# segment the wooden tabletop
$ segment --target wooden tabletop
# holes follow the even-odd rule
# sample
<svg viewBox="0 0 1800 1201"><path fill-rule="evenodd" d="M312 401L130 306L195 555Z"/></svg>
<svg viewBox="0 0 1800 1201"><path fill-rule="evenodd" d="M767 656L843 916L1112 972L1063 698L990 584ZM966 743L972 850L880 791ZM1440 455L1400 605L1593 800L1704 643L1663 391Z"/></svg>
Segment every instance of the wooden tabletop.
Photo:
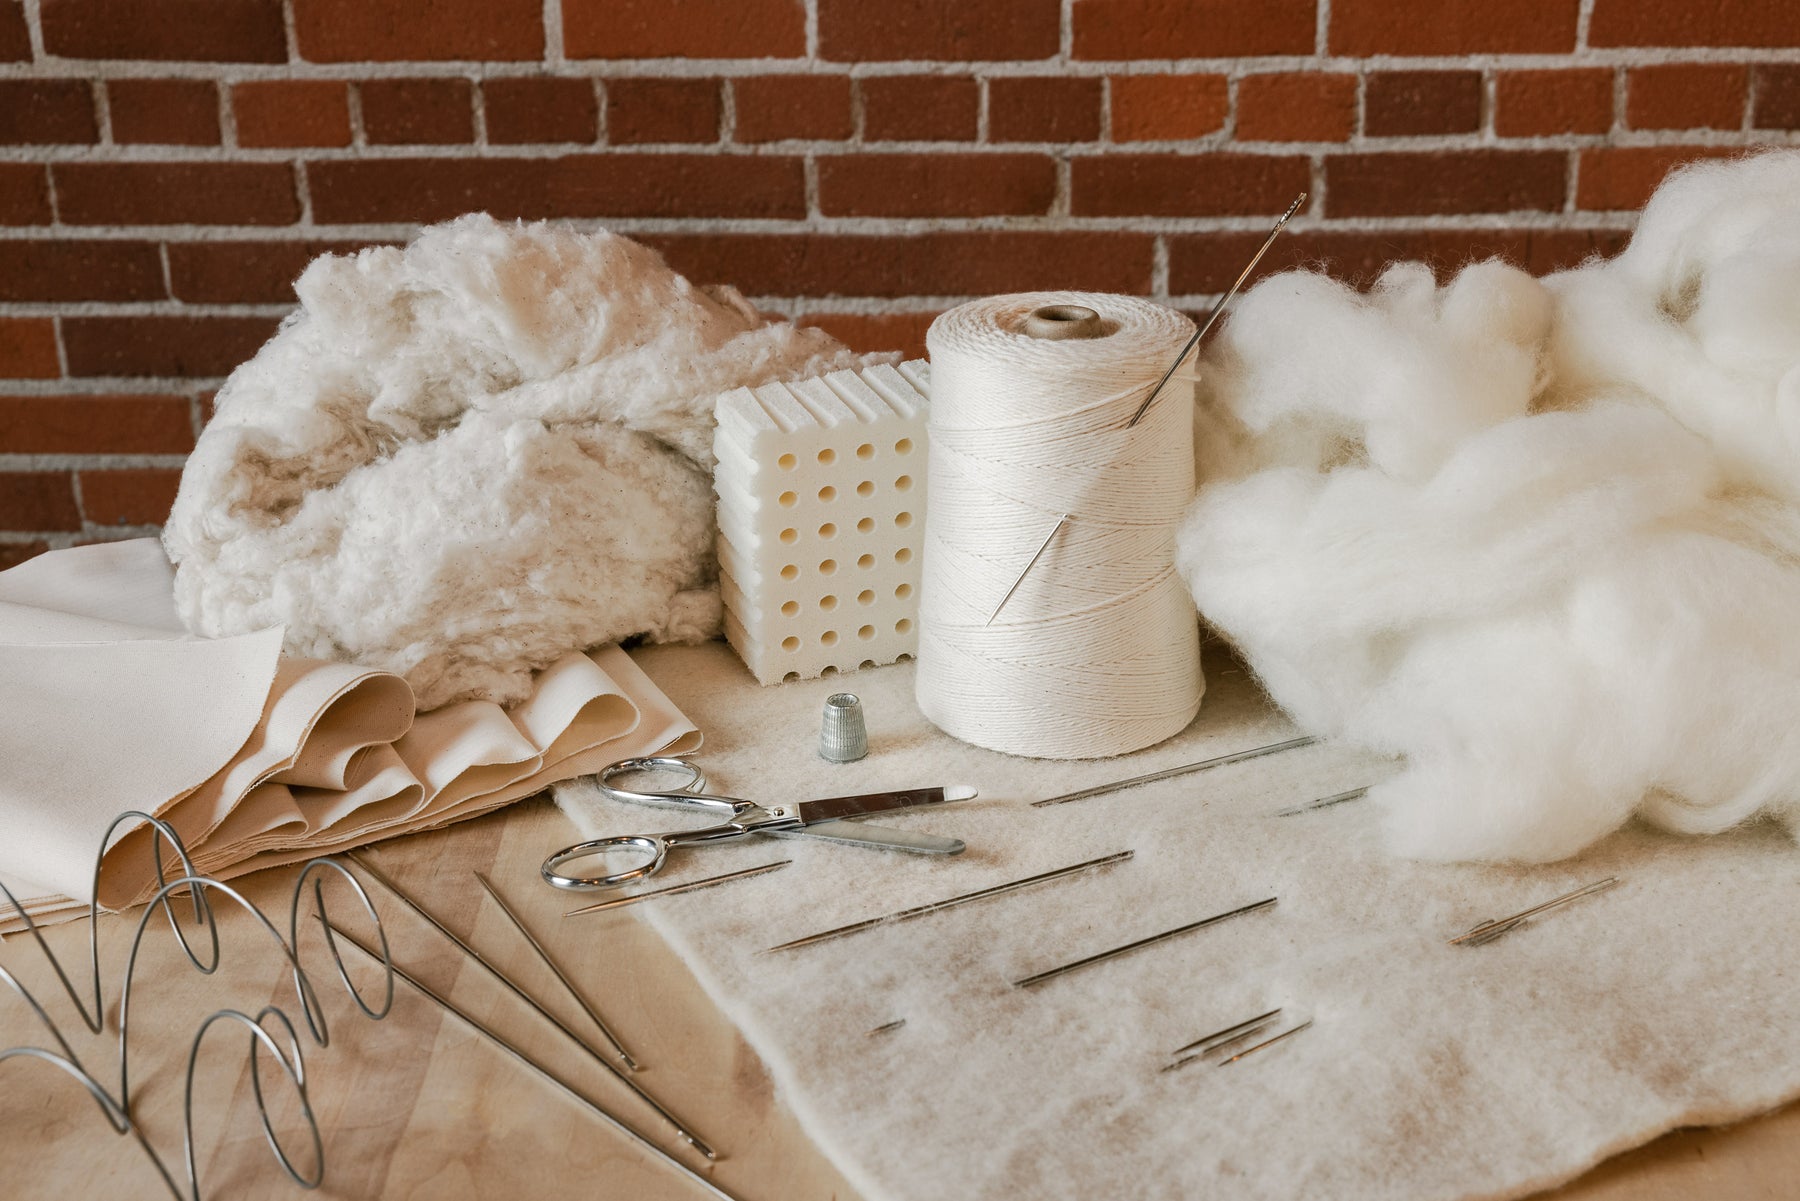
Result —
<svg viewBox="0 0 1800 1201"><path fill-rule="evenodd" d="M582 899L544 887L536 873L544 854L569 842L574 829L548 802L535 799L454 828L393 841L368 852L373 862L576 1032L602 1046L592 1024L482 891L471 873L483 871L644 1066L631 1078L720 1150L710 1165L585 1053L374 884L395 959L579 1090L744 1201L855 1201L856 1192L807 1140L756 1056L707 998L685 966L629 909L563 919ZM301 935L301 957L329 1019L329 1046L318 1047L302 1032L308 1093L324 1135L326 1178L314 1197L535 1200L567 1195L654 1201L704 1199L706 1190L603 1122L401 982L389 1018L370 1022L346 997L314 921ZM279 1005L300 1020L282 953L247 913L222 900L218 908L225 963L214 976L201 976L182 958L160 918L149 927L130 1002L133 1108L149 1141L178 1180L184 1180L181 1113L188 1046L199 1023L215 1009ZM16 1059L0 1065L0 1175L8 1199L167 1195L154 1168L132 1138L115 1135L83 1088L48 1064ZM1552 1196L1561 1201L1789 1197L1800 1170L1800 1105L1731 1129L1677 1132L1611 1160ZM202 1048L195 1092L195 1142L202 1197L301 1197L268 1151L257 1119L242 1029L216 1026ZM53 1014L90 1071L117 1091L117 1035L89 1036L28 938L11 937L0 957ZM100 953L109 1021L116 1019L121 974L138 914L102 918ZM275 1126L303 1171L314 1162L292 1090L265 1060ZM284 932L294 870L277 870L238 883ZM0 990L0 1047L49 1041L24 1004ZM87 976L87 922L54 928L45 935L82 988ZM341 883L328 890L332 918L358 934L370 929ZM345 951L354 979L378 1000L378 974L352 950Z"/></svg>

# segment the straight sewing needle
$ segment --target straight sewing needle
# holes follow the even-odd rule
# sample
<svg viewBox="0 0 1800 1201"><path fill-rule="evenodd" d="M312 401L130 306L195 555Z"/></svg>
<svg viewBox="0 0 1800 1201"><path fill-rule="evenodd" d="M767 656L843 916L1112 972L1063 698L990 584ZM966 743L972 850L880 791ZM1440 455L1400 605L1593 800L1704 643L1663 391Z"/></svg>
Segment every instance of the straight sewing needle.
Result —
<svg viewBox="0 0 1800 1201"><path fill-rule="evenodd" d="M1304 736L1280 742L1174 767L1031 802L1032 807L1044 807L1077 801L1179 776L1237 763L1312 745L1320 741L1316 736Z"/></svg>
<svg viewBox="0 0 1800 1201"><path fill-rule="evenodd" d="M1308 196L1302 191L1274 225L1264 242L1228 290L1215 304L1206 321L1190 338L1126 425L1128 429L1136 425L1189 354L1202 342L1221 316L1225 308L1238 292L1291 218L1295 215Z"/></svg>
<svg viewBox="0 0 1800 1201"><path fill-rule="evenodd" d="M1021 988L1032 987L1069 972L1099 963L1154 944L1240 916L1277 905L1277 897L1270 898L1218 914L1088 956L1072 962L1012 981L1013 986Z"/></svg>
<svg viewBox="0 0 1800 1201"><path fill-rule="evenodd" d="M1131 859L1135 853L1129 849L1028 877L874 918L864 920L790 941L767 949L765 953L796 949L881 926L906 920L974 901L997 896L1031 886Z"/></svg>
<svg viewBox="0 0 1800 1201"><path fill-rule="evenodd" d="M1126 424L1127 429L1134 427L1142 418L1163 389L1192 351L1202 342L1291 218L1295 215L1308 196L1302 191L1278 220L1262 244L1231 287L1215 304L1204 324L1191 336ZM984 624L991 625L1034 566L1070 519L1071 514L1064 513L994 608Z"/></svg>
<svg viewBox="0 0 1800 1201"><path fill-rule="evenodd" d="M360 855L352 853L345 856L462 951L516 997L580 1048L648 1105L698 1151L709 1159L716 1158L716 1152L683 1122L561 1020L548 1010L521 986L492 964L478 951L421 906L392 881Z"/></svg>
<svg viewBox="0 0 1800 1201"><path fill-rule="evenodd" d="M1297 1025L1266 1040L1219 1061L1219 1066L1228 1065L1276 1044L1311 1027L1313 1019L1307 1019Z"/></svg>
<svg viewBox="0 0 1800 1201"><path fill-rule="evenodd" d="M611 910L658 897L678 894L710 887L738 879L746 878L774 871L791 864L793 860L782 860L759 866L735 871L719 875L605 901L568 911L562 916L567 917Z"/></svg>
<svg viewBox="0 0 1800 1201"><path fill-rule="evenodd" d="M498 906L503 914L538 955L541 960L558 979L570 996L591 1020L628 1069L636 1071L642 1067L629 1053L604 1020L513 910L482 872L476 870L473 875Z"/></svg>
<svg viewBox="0 0 1800 1201"><path fill-rule="evenodd" d="M1463 934L1448 940L1449 945L1484 945L1515 929L1531 918L1561 906L1616 886L1621 880L1617 877L1609 877L1569 892L1507 918L1484 921Z"/></svg>
<svg viewBox="0 0 1800 1201"><path fill-rule="evenodd" d="M1370 789L1366 786L1349 790L1276 811L1274 816L1293 816L1365 798Z"/></svg>
<svg viewBox="0 0 1800 1201"><path fill-rule="evenodd" d="M737 1197L670 1154L648 1137L611 1113L537 1062L471 1015L397 965L389 964L400 979L474 1030L511 1058L615 1129L641 1145L662 1161L683 1173L722 1201L741 1201ZM320 914L320 919L337 937L355 947L373 961L382 959L371 948L326 919Z"/></svg>

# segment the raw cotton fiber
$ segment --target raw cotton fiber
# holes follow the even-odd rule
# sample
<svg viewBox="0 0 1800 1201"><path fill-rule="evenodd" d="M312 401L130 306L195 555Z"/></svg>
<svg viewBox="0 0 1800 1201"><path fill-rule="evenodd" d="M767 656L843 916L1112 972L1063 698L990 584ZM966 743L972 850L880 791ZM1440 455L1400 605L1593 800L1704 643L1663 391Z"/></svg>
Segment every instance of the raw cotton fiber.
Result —
<svg viewBox="0 0 1800 1201"><path fill-rule="evenodd" d="M503 224L478 214L426 230L413 244L317 259L296 282L301 308L219 391L217 414L190 457L165 535L182 619L194 632L218 637L284 623L289 654L352 660L404 674L425 709L473 697L507 704L530 692L530 673L569 652L640 634L659 640L703 639L718 630L710 461L712 396L727 389L858 365L861 361L821 331L764 321L731 289L702 290L669 269L654 251L608 232L585 234L547 224Z"/></svg>
<svg viewBox="0 0 1800 1201"><path fill-rule="evenodd" d="M1658 191L1621 256L1539 281L1498 263L1473 264L1440 289L1422 264L1397 264L1364 296L1309 272L1277 275L1245 295L1208 364L1197 419L1200 493L1180 532L1178 561L1204 617L1239 646L1270 693L1305 729L1405 758L1401 771L1373 791L1391 848L1421 858L1546 861L1572 855L1635 816L1672 832L1713 833L1761 815L1800 827L1800 177L1800 155L1786 153L1684 170Z"/></svg>

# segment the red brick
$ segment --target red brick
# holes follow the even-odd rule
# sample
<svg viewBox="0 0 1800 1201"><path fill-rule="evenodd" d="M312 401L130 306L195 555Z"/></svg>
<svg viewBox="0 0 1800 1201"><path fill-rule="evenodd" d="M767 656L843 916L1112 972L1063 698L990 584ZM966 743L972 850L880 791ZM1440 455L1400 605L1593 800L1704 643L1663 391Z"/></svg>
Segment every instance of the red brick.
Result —
<svg viewBox="0 0 1800 1201"><path fill-rule="evenodd" d="M223 376L252 356L273 333L277 324L276 318L207 316L68 317L64 319L64 336L71 377L112 376L143 377L163 376L208 377Z"/></svg>
<svg viewBox="0 0 1800 1201"><path fill-rule="evenodd" d="M1357 81L1354 75L1297 72L1250 75L1239 80L1236 136L1239 141L1346 141L1353 131L1357 112Z"/></svg>
<svg viewBox="0 0 1800 1201"><path fill-rule="evenodd" d="M193 449L194 439L188 400L182 396L26 396L0 397L0 453L33 454L183 454Z"/></svg>
<svg viewBox="0 0 1800 1201"><path fill-rule="evenodd" d="M0 79L0 143L22 144L95 143L98 139L91 87L86 81L71 79Z"/></svg>
<svg viewBox="0 0 1800 1201"><path fill-rule="evenodd" d="M820 56L828 60L852 62L915 60L940 61L1011 61L1045 59L1058 53L1060 37L1060 0L986 0L976 5L963 0L913 0L900 4L876 4L863 0L817 0Z"/></svg>
<svg viewBox="0 0 1800 1201"><path fill-rule="evenodd" d="M1613 120L1614 72L1609 68L1500 71L1496 79L1495 132L1506 137L1577 133L1600 134L1610 130Z"/></svg>
<svg viewBox="0 0 1800 1201"><path fill-rule="evenodd" d="M0 472L0 529L20 531L79 531L82 524L73 489L72 476L67 472Z"/></svg>
<svg viewBox="0 0 1800 1201"><path fill-rule="evenodd" d="M1388 54L1409 56L1441 56L1488 53L1567 53L1575 48L1580 0L1438 0L1434 3L1408 4L1387 0L1332 0L1327 44L1330 54L1358 56Z"/></svg>
<svg viewBox="0 0 1800 1201"><path fill-rule="evenodd" d="M1129 75L1110 79L1111 139L1115 142L1196 139L1222 129L1229 111L1227 78L1221 75Z"/></svg>
<svg viewBox="0 0 1800 1201"><path fill-rule="evenodd" d="M1757 65L1754 71L1753 127L1760 129L1800 129L1800 66L1783 64Z"/></svg>
<svg viewBox="0 0 1800 1201"><path fill-rule="evenodd" d="M1633 129L1739 129L1742 124L1748 97L1749 69L1743 64L1682 63L1636 67L1627 71L1626 124Z"/></svg>
<svg viewBox="0 0 1800 1201"><path fill-rule="evenodd" d="M864 108L864 138L868 141L933 141L974 139L978 131L979 87L974 78L954 76L879 76L864 78L859 82Z"/></svg>
<svg viewBox="0 0 1800 1201"><path fill-rule="evenodd" d="M9 569L48 551L49 547L47 542L42 540L33 540L18 542L0 542L0 572Z"/></svg>
<svg viewBox="0 0 1800 1201"><path fill-rule="evenodd" d="M565 54L570 58L603 58L624 59L685 57L702 59L802 57L806 54L805 12L801 0L685 0L677 6L668 0L562 0Z"/></svg>
<svg viewBox="0 0 1800 1201"><path fill-rule="evenodd" d="M1045 154L885 155L869 154L821 156L817 161L820 212L832 216L884 216L889 217L1039 215L1047 213L1056 193L1056 163Z"/></svg>
<svg viewBox="0 0 1800 1201"><path fill-rule="evenodd" d="M1131 232L939 231L907 236L816 234L704 234L648 235L641 239L662 251L673 268L698 281L730 283L750 295L811 296L970 296L1043 289L1072 288L1143 295L1150 290L1154 237Z"/></svg>
<svg viewBox="0 0 1800 1201"><path fill-rule="evenodd" d="M1665 175L1683 163L1711 158L1732 157L1745 153L1742 148L1722 147L1598 147L1581 151L1578 169L1577 208L1590 211L1618 211L1639 209L1648 200Z"/></svg>
<svg viewBox="0 0 1800 1201"><path fill-rule="evenodd" d="M1365 79L1364 110L1364 134L1371 136L1410 136L1472 132L1480 129L1482 104L1482 76L1476 70L1370 72Z"/></svg>
<svg viewBox="0 0 1800 1201"><path fill-rule="evenodd" d="M281 147L348 146L351 140L347 84L339 81L268 80L232 84L231 97L240 147Z"/></svg>
<svg viewBox="0 0 1800 1201"><path fill-rule="evenodd" d="M539 77L488 79L482 84L487 138L493 144L566 143L592 144L598 133L598 103L592 79Z"/></svg>
<svg viewBox="0 0 1800 1201"><path fill-rule="evenodd" d="M1499 257L1538 275L1575 266L1593 256L1610 256L1623 247L1629 232L1611 229L1449 230L1343 231L1300 231L1279 238L1260 264L1258 277L1296 268L1316 268L1360 288L1372 284L1393 261L1404 260L1424 261L1436 267L1442 279L1466 262ZM1227 290L1266 236L1260 232L1175 235L1169 237L1169 288L1173 295L1219 294Z"/></svg>
<svg viewBox="0 0 1800 1201"><path fill-rule="evenodd" d="M397 79L370 81L358 84L365 136L371 144L459 144L473 141L473 86L467 79Z"/></svg>
<svg viewBox="0 0 1800 1201"><path fill-rule="evenodd" d="M32 56L28 29L21 0L0 0L0 61L28 61Z"/></svg>
<svg viewBox="0 0 1800 1201"><path fill-rule="evenodd" d="M848 75L749 76L733 81L736 142L755 143L792 139L842 140L852 135L851 84Z"/></svg>
<svg viewBox="0 0 1800 1201"><path fill-rule="evenodd" d="M185 302L215 304L242 303L294 303L294 282L312 259L327 253L351 254L370 244L359 242L291 241L250 241L211 239L167 244L171 290L174 297Z"/></svg>
<svg viewBox="0 0 1800 1201"><path fill-rule="evenodd" d="M1100 137L1103 84L1099 78L1081 77L991 78L988 83L989 137L990 141L1091 142Z"/></svg>
<svg viewBox="0 0 1800 1201"><path fill-rule="evenodd" d="M336 161L311 163L308 168L315 218L326 223L439 221L473 210L484 210L501 219L558 217L583 218L639 216L800 218L806 211L802 160L791 156L694 154L608 154L525 159L500 158Z"/></svg>
<svg viewBox="0 0 1800 1201"><path fill-rule="evenodd" d="M821 328L859 354L900 350L908 359L926 357L925 335L937 312L927 311L870 314L810 313L801 316L796 323Z"/></svg>
<svg viewBox="0 0 1800 1201"><path fill-rule="evenodd" d="M56 332L52 318L0 318L0 378L16 379L27 378L54 378L60 375L56 344Z"/></svg>
<svg viewBox="0 0 1800 1201"><path fill-rule="evenodd" d="M1783 0L1706 0L1705 4L1686 0L1596 0L1587 41L1593 47L1652 46L1685 48L1700 47L1800 47L1800 7Z"/></svg>
<svg viewBox="0 0 1800 1201"><path fill-rule="evenodd" d="M544 50L541 0L293 0L295 34L299 58L314 62L461 60L536 60Z"/></svg>
<svg viewBox="0 0 1800 1201"><path fill-rule="evenodd" d="M181 473L178 469L143 468L139 469L85 470L79 475L82 505L87 522L104 525L160 525L168 518L180 483Z"/></svg>
<svg viewBox="0 0 1800 1201"><path fill-rule="evenodd" d="M73 58L275 63L288 60L281 0L41 0L40 17L47 50L53 55Z"/></svg>
<svg viewBox="0 0 1800 1201"><path fill-rule="evenodd" d="M1078 158L1072 161L1071 210L1077 216L1203 216L1279 214L1302 191L1309 188L1310 166L1305 158L1218 153L1201 155L1125 154Z"/></svg>
<svg viewBox="0 0 1800 1201"><path fill-rule="evenodd" d="M152 242L119 240L0 239L0 302L150 301L166 298L161 259L157 246Z"/></svg>
<svg viewBox="0 0 1800 1201"><path fill-rule="evenodd" d="M283 225L299 218L292 166L285 163L150 162L59 163L54 166L58 211L64 222L83 225L208 224Z"/></svg>
<svg viewBox="0 0 1800 1201"><path fill-rule="evenodd" d="M1266 0L1250 5L1237 0L1075 0L1072 16L1074 58L1103 60L1136 59L1207 58L1312 53L1315 47L1315 0Z"/></svg>
<svg viewBox="0 0 1800 1201"><path fill-rule="evenodd" d="M14 226L48 224L52 219L49 197L47 167L37 164L0 162L0 225Z"/></svg>
<svg viewBox="0 0 1800 1201"><path fill-rule="evenodd" d="M212 81L176 79L114 79L106 83L112 135L114 142L192 145L218 145L220 141L218 94Z"/></svg>
<svg viewBox="0 0 1800 1201"><path fill-rule="evenodd" d="M616 145L659 143L707 143L718 139L721 111L720 84L718 80L675 78L633 78L608 80L605 91L607 141Z"/></svg>
<svg viewBox="0 0 1800 1201"><path fill-rule="evenodd" d="M1326 158L1327 201L1331 216L1390 216L1561 210L1564 201L1567 158L1561 151L1480 150L1419 153L1344 154Z"/></svg>

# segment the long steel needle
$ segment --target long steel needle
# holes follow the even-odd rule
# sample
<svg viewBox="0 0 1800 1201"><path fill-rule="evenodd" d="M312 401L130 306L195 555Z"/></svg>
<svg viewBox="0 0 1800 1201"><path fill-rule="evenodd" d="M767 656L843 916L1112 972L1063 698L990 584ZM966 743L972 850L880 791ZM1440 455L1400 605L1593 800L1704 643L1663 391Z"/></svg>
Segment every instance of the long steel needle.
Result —
<svg viewBox="0 0 1800 1201"><path fill-rule="evenodd" d="M782 860L759 866L644 892L601 902L566 912L564 917L607 911L663 896L674 895L714 886L738 879L746 878L774 871L791 864L793 860Z"/></svg>
<svg viewBox="0 0 1800 1201"><path fill-rule="evenodd" d="M1307 193L1302 191L1278 220L1262 244L1231 287L1215 304L1204 324L1191 336L1126 424L1127 430L1137 424L1181 365L1212 329L1228 304L1236 295L1291 218L1295 215L1307 198ZM1035 565L1071 518L1071 514L1064 513L1023 568L983 624L991 625Z"/></svg>
<svg viewBox="0 0 1800 1201"><path fill-rule="evenodd" d="M391 968L399 978L485 1038L510 1057L611 1126L641 1145L662 1161L677 1169L723 1201L741 1201L737 1197L678 1159L648 1137L612 1114L500 1036L490 1028L394 963ZM330 928L338 938L349 943L374 961L382 958L362 942L321 916L320 920Z"/></svg>
<svg viewBox="0 0 1800 1201"><path fill-rule="evenodd" d="M1364 798L1370 790L1368 786L1363 786L1276 811L1274 816L1293 816Z"/></svg>
<svg viewBox="0 0 1800 1201"><path fill-rule="evenodd" d="M1028 877L874 918L867 919L767 948L768 953L800 948L885 925L892 924L971 902L1001 895L1014 891L1127 860L1135 853L1129 849Z"/></svg>
<svg viewBox="0 0 1800 1201"><path fill-rule="evenodd" d="M1013 986L1021 988L1032 987L1066 973L1099 963L1151 945L1243 915L1277 905L1277 897L1271 897L1263 900L1193 922L1076 960L1065 964L1012 981Z"/></svg>
<svg viewBox="0 0 1800 1201"><path fill-rule="evenodd" d="M1218 1066L1224 1066L1233 1063L1276 1044L1311 1027L1313 1020L1307 1019L1299 1024L1268 1039L1220 1061Z"/></svg>
<svg viewBox="0 0 1800 1201"><path fill-rule="evenodd" d="M1484 921L1463 934L1448 940L1449 945L1477 946L1486 944L1513 930L1531 918L1561 906L1616 886L1621 880L1617 877L1609 877L1569 892L1509 917Z"/></svg>
<svg viewBox="0 0 1800 1201"><path fill-rule="evenodd" d="M564 1022L549 1011L528 992L484 957L470 944L452 931L361 855L350 853L345 856L462 951L505 988L586 1053L599 1065L647 1104L683 1138L709 1159L716 1158L716 1153L684 1122L648 1093L628 1075L583 1039Z"/></svg>
<svg viewBox="0 0 1800 1201"><path fill-rule="evenodd" d="M1306 200L1308 194L1302 191L1277 221L1255 254L1228 290L1215 304L1206 321L1191 337L1128 422L1126 429L1137 424L1190 353L1202 342L1287 224Z"/></svg>
<svg viewBox="0 0 1800 1201"><path fill-rule="evenodd" d="M632 1071L640 1070L641 1065L633 1058L605 1021L519 917L483 873L475 871L473 875L499 907L502 913L532 948L617 1053L621 1061Z"/></svg>
<svg viewBox="0 0 1800 1201"><path fill-rule="evenodd" d="M1032 807L1044 807L1077 801L1175 777L1180 775L1207 770L1316 744L1321 740L1313 735L1297 738L1178 766L1031 802Z"/></svg>

